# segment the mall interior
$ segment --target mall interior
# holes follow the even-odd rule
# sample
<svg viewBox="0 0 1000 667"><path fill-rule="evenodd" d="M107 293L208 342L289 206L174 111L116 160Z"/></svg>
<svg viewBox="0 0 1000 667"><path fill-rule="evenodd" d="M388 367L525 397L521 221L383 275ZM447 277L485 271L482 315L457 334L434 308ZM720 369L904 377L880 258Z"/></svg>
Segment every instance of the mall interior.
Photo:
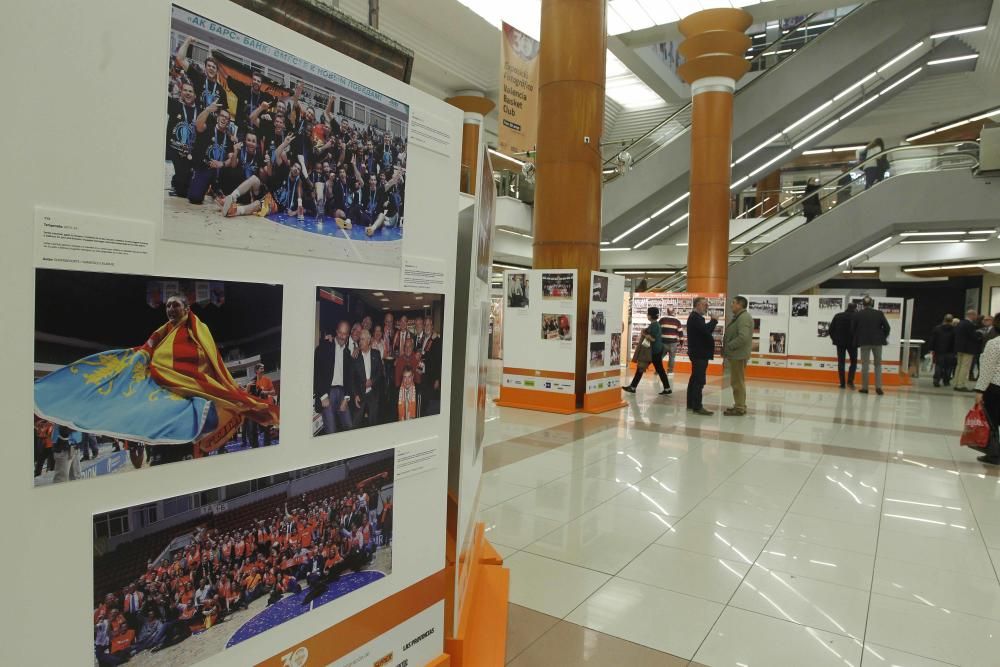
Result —
<svg viewBox="0 0 1000 667"><path fill-rule="evenodd" d="M13 664L520 667L948 667L1000 667L1000 318L1000 172L1000 0L201 0L128 3L45 0L17 5L4 29L9 122L2 141L8 218L0 263L8 303L0 330L1 418L10 441L27 443L28 373L34 378L34 453L19 445L0 479L11 534L25 539L0 555L0 569L16 574L2 640Z"/></svg>

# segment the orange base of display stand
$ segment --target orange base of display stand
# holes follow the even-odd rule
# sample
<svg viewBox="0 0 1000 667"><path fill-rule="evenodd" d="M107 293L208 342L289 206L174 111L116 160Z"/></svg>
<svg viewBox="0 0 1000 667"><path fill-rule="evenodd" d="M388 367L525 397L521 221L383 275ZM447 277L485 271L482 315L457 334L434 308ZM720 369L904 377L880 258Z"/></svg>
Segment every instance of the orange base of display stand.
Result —
<svg viewBox="0 0 1000 667"><path fill-rule="evenodd" d="M623 408L629 404L621 398L621 388L616 388L605 391L592 394L585 394L584 401L583 411L592 414L597 414Z"/></svg>
<svg viewBox="0 0 1000 667"><path fill-rule="evenodd" d="M689 361L681 361L679 358L675 363L674 374L690 374L691 370L691 365ZM707 366L706 376L718 376L723 374L723 366L720 364L711 363ZM628 363L628 373L634 373L637 365L633 362ZM646 373L656 373L650 364L647 368ZM666 370L666 357L664 360L664 367Z"/></svg>
<svg viewBox="0 0 1000 667"><path fill-rule="evenodd" d="M575 394L566 394L507 387L500 387L500 397L495 401L498 406L565 414L572 414L577 412Z"/></svg>
<svg viewBox="0 0 1000 667"><path fill-rule="evenodd" d="M509 570L503 567L503 559L484 537L484 527L481 522L475 528L475 561L471 564L468 587L461 608L461 615L455 636L446 638L445 651L450 660L449 667L503 667L505 661L509 588ZM438 662L431 663L438 667Z"/></svg>
<svg viewBox="0 0 1000 667"><path fill-rule="evenodd" d="M746 376L749 378L769 380L832 384L839 384L837 370L824 370L797 368L782 368L748 365L746 369ZM910 378L907 374L883 373L883 385L888 386L907 386L911 384ZM874 373L869 373L870 384L874 387ZM860 373L854 384L861 386Z"/></svg>
<svg viewBox="0 0 1000 667"><path fill-rule="evenodd" d="M442 655L428 663L427 663L426 667L450 667L452 664L450 656L446 654L442 654Z"/></svg>

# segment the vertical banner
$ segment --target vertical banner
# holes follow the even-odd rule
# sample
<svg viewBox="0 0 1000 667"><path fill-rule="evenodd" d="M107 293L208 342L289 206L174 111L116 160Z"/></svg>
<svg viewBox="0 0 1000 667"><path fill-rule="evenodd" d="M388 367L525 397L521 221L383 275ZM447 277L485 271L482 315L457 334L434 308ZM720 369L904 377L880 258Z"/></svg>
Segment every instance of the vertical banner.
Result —
<svg viewBox="0 0 1000 667"><path fill-rule="evenodd" d="M508 24L503 22L502 28L500 77L502 85L498 138L500 152L511 155L534 150L537 138L539 42Z"/></svg>

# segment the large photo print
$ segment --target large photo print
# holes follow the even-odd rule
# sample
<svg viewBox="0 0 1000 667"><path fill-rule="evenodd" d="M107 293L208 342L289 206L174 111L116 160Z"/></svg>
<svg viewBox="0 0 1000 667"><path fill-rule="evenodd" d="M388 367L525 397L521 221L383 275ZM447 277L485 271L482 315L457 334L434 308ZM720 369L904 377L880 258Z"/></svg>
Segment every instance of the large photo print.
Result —
<svg viewBox="0 0 1000 667"><path fill-rule="evenodd" d="M440 414L443 352L444 296L439 294L368 290L339 287L318 287L316 291L316 341L314 350L312 431L314 435L329 434Z"/></svg>
<svg viewBox="0 0 1000 667"><path fill-rule="evenodd" d="M304 255L389 266L400 266L405 212L406 159L409 106L318 65L313 64L174 5L166 73L167 103L164 239Z"/></svg>
<svg viewBox="0 0 1000 667"><path fill-rule="evenodd" d="M97 664L183 667L194 664L388 576L392 569L394 450L386 451L214 488L94 515L94 639Z"/></svg>
<svg viewBox="0 0 1000 667"><path fill-rule="evenodd" d="M177 461L241 452L279 443L279 424L282 287L276 285L181 278L37 269L35 276L34 413L35 486L140 470Z"/></svg>

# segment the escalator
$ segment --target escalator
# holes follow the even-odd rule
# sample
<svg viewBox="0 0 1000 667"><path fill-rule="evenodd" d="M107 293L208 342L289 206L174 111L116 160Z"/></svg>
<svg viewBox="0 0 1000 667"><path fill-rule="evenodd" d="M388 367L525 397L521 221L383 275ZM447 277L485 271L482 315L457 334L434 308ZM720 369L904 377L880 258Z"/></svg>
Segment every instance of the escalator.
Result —
<svg viewBox="0 0 1000 667"><path fill-rule="evenodd" d="M808 196L802 196L787 204L781 212L758 221L747 230L737 234L731 239L729 284L731 293L765 294L798 293L815 286L851 267L861 265L904 239L904 234L922 234L933 231L996 228L1000 206L1000 183L975 176L978 165L978 147L973 143L956 145L952 143L929 146L899 147L873 157L861 166L870 166L880 157L888 157L896 174L845 200L840 194L851 185L838 185L836 179L822 185L820 205L826 211L808 223L798 213ZM673 291L685 289L685 275L682 270L658 286ZM931 158L927 152L937 150Z"/></svg>
<svg viewBox="0 0 1000 667"><path fill-rule="evenodd" d="M866 107L870 111L885 93L896 93L928 74L928 69L913 66L933 49L954 48L955 43L929 41L929 34L988 22L992 0L878 0L859 7L814 41L737 92L734 102L733 153L737 163L734 172L735 185L763 174L770 163L793 158L793 152L807 148L810 141L817 141L838 122ZM663 223L683 213L689 183L690 145L688 112L681 110L637 144L632 154L634 167L623 177L611 179L605 185L603 201L604 238L616 244L634 246Z"/></svg>

